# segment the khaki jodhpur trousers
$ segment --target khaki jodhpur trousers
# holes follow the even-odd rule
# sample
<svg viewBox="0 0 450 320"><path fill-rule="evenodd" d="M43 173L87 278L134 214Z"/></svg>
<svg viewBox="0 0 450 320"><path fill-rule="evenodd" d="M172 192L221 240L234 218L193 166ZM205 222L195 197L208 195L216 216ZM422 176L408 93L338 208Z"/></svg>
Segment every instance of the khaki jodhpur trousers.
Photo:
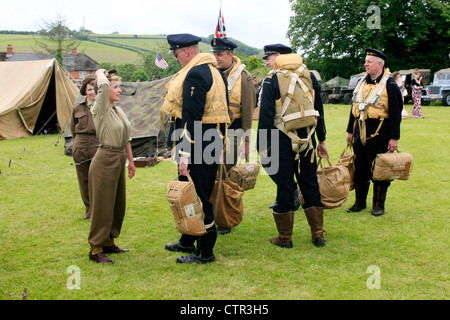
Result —
<svg viewBox="0 0 450 320"><path fill-rule="evenodd" d="M101 146L98 150L90 166L89 173L89 194L91 205L91 226L88 240L91 246L92 254L96 254L103 251L103 246L112 246L114 243L114 239L120 235L126 207L126 180L125 167L127 156L125 148L120 148L105 146Z"/></svg>

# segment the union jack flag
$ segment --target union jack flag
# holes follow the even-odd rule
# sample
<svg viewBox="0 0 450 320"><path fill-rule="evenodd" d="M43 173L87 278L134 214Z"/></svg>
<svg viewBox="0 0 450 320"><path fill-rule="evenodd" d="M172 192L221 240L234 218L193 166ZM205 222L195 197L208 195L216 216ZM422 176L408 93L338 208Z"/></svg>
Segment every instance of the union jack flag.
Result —
<svg viewBox="0 0 450 320"><path fill-rule="evenodd" d="M167 69L169 66L165 60L161 57L159 53L157 53L155 61L155 65L160 68L163 69Z"/></svg>
<svg viewBox="0 0 450 320"><path fill-rule="evenodd" d="M222 12L220 8L218 22L215 32L215 37L218 38L226 37L226 30L224 18L222 14Z"/></svg>

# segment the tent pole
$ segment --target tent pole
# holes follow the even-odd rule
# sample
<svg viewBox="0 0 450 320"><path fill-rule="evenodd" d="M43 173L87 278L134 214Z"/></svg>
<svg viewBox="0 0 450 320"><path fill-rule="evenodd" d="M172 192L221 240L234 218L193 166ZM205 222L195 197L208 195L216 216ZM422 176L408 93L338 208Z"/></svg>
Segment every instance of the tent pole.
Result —
<svg viewBox="0 0 450 320"><path fill-rule="evenodd" d="M54 112L50 117L41 128L36 134L36 135L40 135L39 134L43 129L56 114L57 111L55 110Z"/></svg>

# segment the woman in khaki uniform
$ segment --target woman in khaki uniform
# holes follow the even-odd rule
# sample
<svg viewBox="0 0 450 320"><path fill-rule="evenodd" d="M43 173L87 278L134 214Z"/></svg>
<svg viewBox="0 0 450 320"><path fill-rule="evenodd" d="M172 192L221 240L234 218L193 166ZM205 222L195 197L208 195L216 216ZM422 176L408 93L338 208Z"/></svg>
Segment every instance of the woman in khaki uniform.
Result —
<svg viewBox="0 0 450 320"><path fill-rule="evenodd" d="M90 207L88 181L89 168L92 160L99 146L99 142L97 138L92 114L90 110L95 101L96 95L94 89L95 75L87 75L82 82L80 93L84 97L80 103L74 106L70 123L70 128L74 142L72 148L74 160L76 164L76 169L81 196L85 207L85 215L84 219L90 219Z"/></svg>
<svg viewBox="0 0 450 320"><path fill-rule="evenodd" d="M128 158L128 176L131 180L135 173L135 168L130 141L130 123L124 111L114 103L119 101L121 92L120 83L121 78L114 73L101 69L95 72L97 93L96 101L91 110L100 146L91 164L89 172L89 192L92 212L90 233L88 241L92 247L88 258L99 263L115 263L107 257L105 253L115 253L128 252L128 249L122 249L114 244L114 239L119 237L124 217L126 205L126 187L125 166Z"/></svg>

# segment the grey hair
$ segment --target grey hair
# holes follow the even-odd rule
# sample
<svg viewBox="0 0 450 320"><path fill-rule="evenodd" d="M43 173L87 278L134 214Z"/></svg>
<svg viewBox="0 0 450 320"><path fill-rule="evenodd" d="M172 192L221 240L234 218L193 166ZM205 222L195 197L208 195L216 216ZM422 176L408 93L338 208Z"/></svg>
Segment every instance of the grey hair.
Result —
<svg viewBox="0 0 450 320"><path fill-rule="evenodd" d="M385 66L385 60L379 57L376 57L376 61L379 62L381 62L383 67Z"/></svg>

